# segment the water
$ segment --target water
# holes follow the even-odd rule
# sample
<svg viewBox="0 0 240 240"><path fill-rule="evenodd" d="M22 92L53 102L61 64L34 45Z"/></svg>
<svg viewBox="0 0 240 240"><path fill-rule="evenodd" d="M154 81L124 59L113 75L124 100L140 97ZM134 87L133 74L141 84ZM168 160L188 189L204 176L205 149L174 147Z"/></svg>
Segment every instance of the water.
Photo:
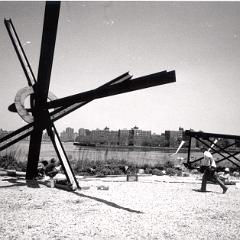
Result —
<svg viewBox="0 0 240 240"><path fill-rule="evenodd" d="M83 160L95 161L118 160L123 160L140 165L147 164L153 165L158 164L163 164L168 161L172 161L176 165L182 164L182 163L187 161L187 153L179 153L171 157L172 151L165 152L157 150L145 150L137 149L139 150L134 150L130 148L109 148L97 147L99 148L91 147L83 147L75 146L72 142L68 142L63 144L64 148L66 152L70 162L82 161ZM29 142L27 141L22 141L8 148L0 153L1 156L6 154L11 155L19 161L26 161L28 152ZM42 142L42 145L40 155L40 160L49 160L54 157L57 158L55 151L51 142ZM192 152L191 158L194 159L198 158L202 156L202 152ZM233 165L225 161L223 161L220 165L225 166L231 167ZM216 160L219 156L216 156Z"/></svg>

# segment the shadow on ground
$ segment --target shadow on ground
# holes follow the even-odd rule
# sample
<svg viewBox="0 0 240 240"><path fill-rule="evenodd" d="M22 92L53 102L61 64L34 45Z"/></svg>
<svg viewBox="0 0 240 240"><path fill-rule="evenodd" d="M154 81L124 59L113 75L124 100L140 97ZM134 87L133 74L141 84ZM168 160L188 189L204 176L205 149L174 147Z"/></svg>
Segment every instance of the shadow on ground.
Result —
<svg viewBox="0 0 240 240"><path fill-rule="evenodd" d="M92 196L87 195L79 192L75 192L69 191L67 192L72 193L77 195L81 197L87 198L99 202L103 203L111 207L119 209L133 213L142 214L145 212L135 210L121 206L113 202L108 201L104 199L99 198ZM8 178L1 180L3 181L11 183L11 185L4 186L0 186L0 188L7 188L19 186L25 186L33 188L40 188L38 181L34 180L30 180L24 181L24 179L19 177L20 178ZM40 184L47 186L47 184L42 182ZM61 190L65 191L67 190L62 189L58 189Z"/></svg>
<svg viewBox="0 0 240 240"><path fill-rule="evenodd" d="M81 193L77 192L72 192L75 194L81 197L83 197L91 199L105 204L112 207L123 210L133 213L142 214L145 212L134 210L129 208L123 207L117 204L106 200L91 196Z"/></svg>
<svg viewBox="0 0 240 240"><path fill-rule="evenodd" d="M20 177L16 177L18 178L7 178L2 180L3 182L5 181L6 183L6 181L12 184L10 185L4 186L0 186L0 188L6 188L18 186L26 186L32 188L40 188L39 183L35 180L26 180Z"/></svg>
<svg viewBox="0 0 240 240"><path fill-rule="evenodd" d="M213 191L209 191L205 190L207 191L202 191L199 189L192 189L193 191L203 193L203 194L206 193L214 193L221 194L221 193Z"/></svg>

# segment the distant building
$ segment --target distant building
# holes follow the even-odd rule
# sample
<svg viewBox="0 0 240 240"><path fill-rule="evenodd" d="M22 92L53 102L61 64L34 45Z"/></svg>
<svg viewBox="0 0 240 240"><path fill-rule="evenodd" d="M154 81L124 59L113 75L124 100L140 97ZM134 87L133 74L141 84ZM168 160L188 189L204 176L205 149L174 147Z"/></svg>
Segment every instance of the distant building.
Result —
<svg viewBox="0 0 240 240"><path fill-rule="evenodd" d="M129 144L129 134L130 136L129 130L125 129L121 129L123 130L119 130L118 133L118 139L119 139L118 141L120 146L128 146Z"/></svg>
<svg viewBox="0 0 240 240"><path fill-rule="evenodd" d="M170 130L166 130L165 133L166 146L169 147L178 147L182 140L183 139L182 135L182 131L176 131Z"/></svg>
<svg viewBox="0 0 240 240"><path fill-rule="evenodd" d="M67 130L65 131L63 131L60 135L61 140L65 142L70 142L75 140L75 138L74 129L69 127L65 129Z"/></svg>
<svg viewBox="0 0 240 240"><path fill-rule="evenodd" d="M91 143L91 131L88 129L80 128L78 131L78 136L76 136L75 141L81 143L81 144L85 144L87 145Z"/></svg>
<svg viewBox="0 0 240 240"><path fill-rule="evenodd" d="M108 136L108 145L112 145L114 146L119 145L119 138L118 131L109 131Z"/></svg>
<svg viewBox="0 0 240 240"><path fill-rule="evenodd" d="M0 130L0 138L1 138L7 135L9 132L5 130L1 129Z"/></svg>
<svg viewBox="0 0 240 240"><path fill-rule="evenodd" d="M91 143L93 143L97 145L118 145L119 143L118 135L118 131L110 131L108 127L106 127L102 130L98 129L91 131L90 135L91 137Z"/></svg>
<svg viewBox="0 0 240 240"><path fill-rule="evenodd" d="M86 136L87 129L81 128L78 130L78 135L81 136Z"/></svg>
<svg viewBox="0 0 240 240"><path fill-rule="evenodd" d="M129 139L129 145L138 146L142 146L144 142L149 141L150 141L151 137L151 131L145 131L141 130L137 127L136 126L130 130Z"/></svg>
<svg viewBox="0 0 240 240"><path fill-rule="evenodd" d="M202 144L198 141L197 140L196 138L191 138L191 148L194 148L199 147L197 148L201 147ZM185 140L185 145L184 143L183 147L188 147L189 145L189 143L190 137L185 135L184 133L183 138L184 142Z"/></svg>
<svg viewBox="0 0 240 240"><path fill-rule="evenodd" d="M165 134L160 134L162 135L156 134L155 133L151 135L151 137L150 146L155 147L165 147L166 143L165 138Z"/></svg>
<svg viewBox="0 0 240 240"><path fill-rule="evenodd" d="M166 130L165 133L165 146L168 147L173 147L175 148L179 146L181 142L181 141L185 141L185 143L183 147L187 147L189 144L189 139L191 139L187 136L186 136L183 128L179 127L179 130ZM191 145L194 149L196 146L196 140L197 139L193 138L191 140Z"/></svg>
<svg viewBox="0 0 240 240"><path fill-rule="evenodd" d="M96 129L97 130L92 130L90 136L91 134L91 139L92 143L96 144L97 145L108 145L108 138L109 128L106 127L104 130Z"/></svg>
<svg viewBox="0 0 240 240"><path fill-rule="evenodd" d="M91 145L93 144L97 146L101 145L106 146L139 146L162 147L171 147L176 148L180 145L181 141L186 141L182 148L187 148L189 145L189 141L190 137L185 135L184 129L180 127L178 130L166 130L165 133L159 134L151 133L151 131L141 130L136 126L129 130L127 129L120 129L117 131L113 131L106 127L104 129L88 130L90 129L79 128L78 134L74 133L74 129L68 128L60 134L63 141L73 141L73 139L78 142L84 145ZM191 148L198 148L203 145L195 138L191 138ZM225 140L221 144L221 146L226 146L226 144L233 144L233 140ZM236 143L240 148L240 141ZM230 148L234 149L235 145Z"/></svg>
<svg viewBox="0 0 240 240"><path fill-rule="evenodd" d="M44 132L42 136L42 141L51 141L51 140L47 132Z"/></svg>

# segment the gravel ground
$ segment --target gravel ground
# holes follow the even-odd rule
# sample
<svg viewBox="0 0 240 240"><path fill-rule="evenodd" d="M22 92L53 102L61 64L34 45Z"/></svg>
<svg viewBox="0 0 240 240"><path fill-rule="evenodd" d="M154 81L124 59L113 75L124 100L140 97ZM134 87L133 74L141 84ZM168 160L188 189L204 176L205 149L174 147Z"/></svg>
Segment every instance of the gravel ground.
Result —
<svg viewBox="0 0 240 240"><path fill-rule="evenodd" d="M190 177L139 177L139 182L126 182L126 177L95 179L79 179L80 185L89 189L68 192L55 188L51 188L44 184L39 184L39 188L27 187L24 179L5 176L0 176L0 239L82 239L86 240L91 239L101 240L124 239L189 239L193 240L206 239L216 240L239 239L240 229L240 188L238 184L230 186L226 194L222 194L221 186L208 184L208 192L202 193L197 191L200 187L200 181ZM100 185L108 186L110 190L97 190Z"/></svg>

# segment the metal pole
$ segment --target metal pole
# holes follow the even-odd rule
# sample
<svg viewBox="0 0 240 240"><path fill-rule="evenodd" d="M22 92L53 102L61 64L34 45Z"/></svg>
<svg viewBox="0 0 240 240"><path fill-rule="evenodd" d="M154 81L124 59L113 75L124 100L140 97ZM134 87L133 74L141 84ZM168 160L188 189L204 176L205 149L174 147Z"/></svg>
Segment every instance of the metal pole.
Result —
<svg viewBox="0 0 240 240"><path fill-rule="evenodd" d="M188 158L187 163L190 164L190 160L191 148L191 138L193 137L190 136L188 150Z"/></svg>

